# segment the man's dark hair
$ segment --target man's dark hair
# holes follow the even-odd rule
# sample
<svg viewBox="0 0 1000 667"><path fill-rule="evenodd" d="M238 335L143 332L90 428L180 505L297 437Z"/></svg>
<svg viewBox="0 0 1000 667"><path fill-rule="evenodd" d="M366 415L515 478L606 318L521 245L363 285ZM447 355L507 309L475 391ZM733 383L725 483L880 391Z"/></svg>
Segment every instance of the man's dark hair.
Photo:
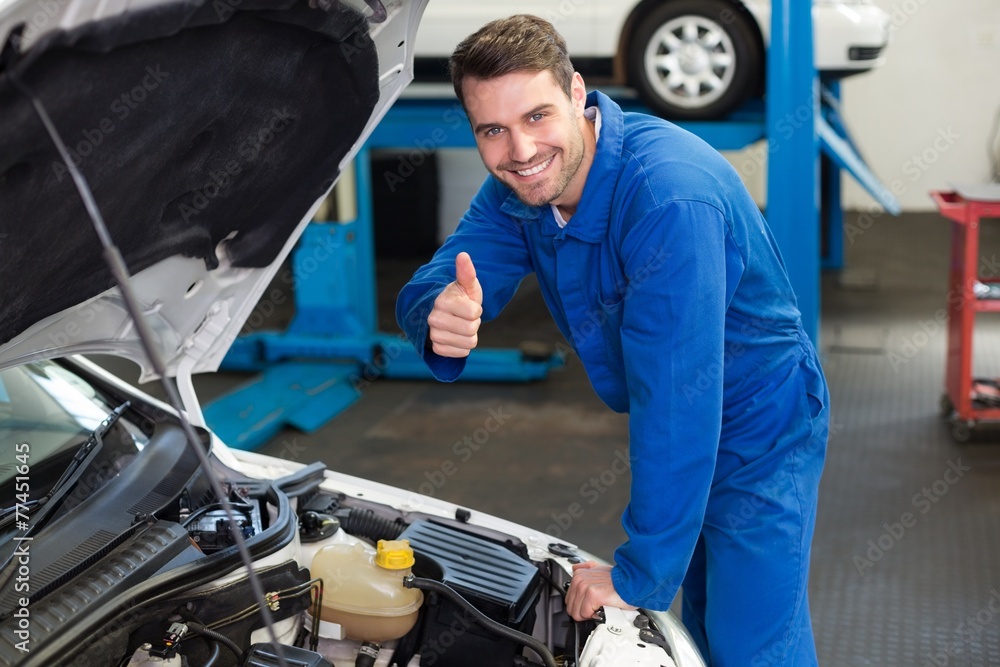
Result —
<svg viewBox="0 0 1000 667"><path fill-rule="evenodd" d="M464 106L462 83L466 76L486 80L516 72L534 72L549 71L569 98L574 70L569 58L565 40L556 31L551 23L537 16L522 14L492 21L462 41L456 48L449 62L449 71L456 94Z"/></svg>

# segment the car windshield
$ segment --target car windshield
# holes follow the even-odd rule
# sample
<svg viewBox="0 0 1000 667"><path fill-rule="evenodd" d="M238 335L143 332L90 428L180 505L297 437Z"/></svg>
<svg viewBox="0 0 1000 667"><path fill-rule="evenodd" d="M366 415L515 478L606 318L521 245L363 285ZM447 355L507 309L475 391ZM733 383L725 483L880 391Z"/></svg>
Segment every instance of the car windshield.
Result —
<svg viewBox="0 0 1000 667"><path fill-rule="evenodd" d="M56 482L82 444L119 404L103 394L81 376L54 361L39 361L0 371L0 489L8 500L14 498L13 488L16 481L26 477L30 480L30 500L37 500ZM149 439L126 415L116 423L105 439L104 453L92 463L88 486L91 492L119 472Z"/></svg>

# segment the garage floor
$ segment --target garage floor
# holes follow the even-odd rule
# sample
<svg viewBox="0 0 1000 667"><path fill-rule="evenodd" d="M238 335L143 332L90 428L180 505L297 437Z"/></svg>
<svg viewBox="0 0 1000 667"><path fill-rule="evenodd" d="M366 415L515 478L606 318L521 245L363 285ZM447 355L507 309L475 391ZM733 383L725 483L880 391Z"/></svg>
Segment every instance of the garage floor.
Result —
<svg viewBox="0 0 1000 667"><path fill-rule="evenodd" d="M972 443L956 445L938 414L944 366L945 334L933 321L945 303L948 237L947 224L934 213L852 222L846 271L824 275L821 349L833 399L833 425L814 546L811 603L821 663L833 667L874 666L899 667L1000 665L1000 432L993 430ZM375 381L353 407L315 434L286 431L260 451L306 462L323 459L336 469L435 496L538 528L609 559L623 536L618 520L628 497L628 478L617 473L616 458L627 454L627 419L606 409L593 394L578 359L573 358L543 382L525 385ZM483 329L482 346L508 346L524 340L560 341L533 282L528 280L500 319ZM1000 321L980 317L974 372L1000 376ZM395 294L415 266L404 262L381 262L379 281L384 330L396 331L391 312ZM986 228L982 244L986 264L1000 271L1000 232ZM240 378L224 375L197 381L206 401ZM502 416L503 425L492 434L484 430L489 416ZM480 441L476 449L458 444L467 436Z"/></svg>

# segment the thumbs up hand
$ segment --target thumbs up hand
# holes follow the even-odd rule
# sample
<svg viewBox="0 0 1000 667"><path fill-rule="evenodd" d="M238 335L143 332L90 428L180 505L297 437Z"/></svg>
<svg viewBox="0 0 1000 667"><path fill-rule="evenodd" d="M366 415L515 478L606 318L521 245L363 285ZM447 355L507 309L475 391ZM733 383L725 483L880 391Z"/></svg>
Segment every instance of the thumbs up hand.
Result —
<svg viewBox="0 0 1000 667"><path fill-rule="evenodd" d="M428 317L429 335L433 351L440 356L457 358L466 357L478 343L478 330L481 323L483 294L481 286L476 276L476 270L468 253L462 252L456 256L456 280L448 285L438 296Z"/></svg>

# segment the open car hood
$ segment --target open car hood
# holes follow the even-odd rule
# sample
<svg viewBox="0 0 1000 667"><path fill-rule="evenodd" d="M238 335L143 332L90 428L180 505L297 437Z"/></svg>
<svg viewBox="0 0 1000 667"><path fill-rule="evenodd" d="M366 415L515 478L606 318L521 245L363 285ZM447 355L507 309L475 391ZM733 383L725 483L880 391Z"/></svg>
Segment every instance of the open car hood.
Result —
<svg viewBox="0 0 1000 667"><path fill-rule="evenodd" d="M0 38L5 42L0 68L0 213L0 369L35 359L79 353L115 354L140 364L146 380L153 372L103 256L101 244L67 170L28 99L11 82L14 76L40 99L86 180L132 276L131 282L169 373L215 371L247 317L317 208L379 120L412 77L412 45L425 0L0 0Z"/></svg>

